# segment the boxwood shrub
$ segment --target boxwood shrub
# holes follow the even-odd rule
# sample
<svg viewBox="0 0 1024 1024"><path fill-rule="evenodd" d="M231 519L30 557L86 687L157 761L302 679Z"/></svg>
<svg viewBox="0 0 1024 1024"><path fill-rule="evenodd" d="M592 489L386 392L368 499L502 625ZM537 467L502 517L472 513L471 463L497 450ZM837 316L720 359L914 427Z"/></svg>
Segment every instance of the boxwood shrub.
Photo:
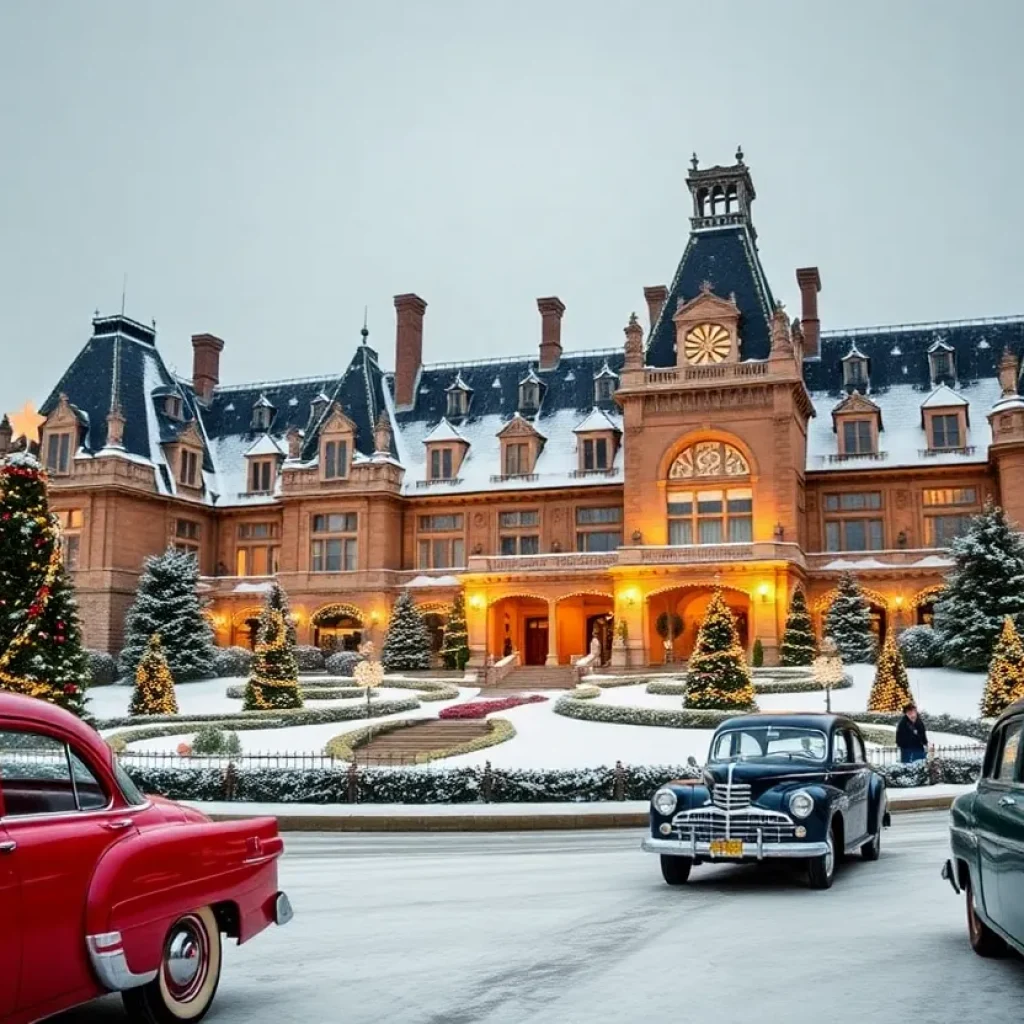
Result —
<svg viewBox="0 0 1024 1024"><path fill-rule="evenodd" d="M86 650L88 666L88 686L95 686L111 685L117 681L118 677L117 661L113 656L106 652L95 650Z"/></svg>

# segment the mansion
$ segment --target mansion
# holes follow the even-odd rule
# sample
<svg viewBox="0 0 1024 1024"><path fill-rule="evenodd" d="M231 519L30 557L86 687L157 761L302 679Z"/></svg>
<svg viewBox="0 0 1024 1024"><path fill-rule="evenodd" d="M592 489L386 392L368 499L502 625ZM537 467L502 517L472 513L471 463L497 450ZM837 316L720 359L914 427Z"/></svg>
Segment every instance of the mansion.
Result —
<svg viewBox="0 0 1024 1024"><path fill-rule="evenodd" d="M691 232L671 282L644 288L645 317L630 316L620 344L577 351L562 348L563 303L556 297L539 298L540 340L528 355L442 363L423 362L426 301L416 294L397 295L394 371L384 369L365 329L346 366L314 378L222 385L221 358L233 348L212 334L194 334L191 380L169 372L154 329L121 315L95 317L91 336L41 408L40 455L50 475L52 507L60 514L89 646L117 651L144 559L173 545L196 553L219 644L247 644L269 579L276 576L289 595L301 642L334 648L381 640L395 598L407 589L425 613L436 645L453 596L464 590L473 666L515 651L525 665L567 665L599 639L604 660L634 667L687 658L713 588L722 587L748 650L760 639L767 664L775 664L791 594L803 587L819 625L843 569L854 570L870 601L878 632L926 621L950 562L947 546L989 498L1024 523L1024 402L1017 392L1024 317L822 331L817 267L796 270L800 317L791 320L764 276L751 211L756 191L740 152L734 165L690 170ZM12 444L9 429L0 432L0 455Z"/></svg>

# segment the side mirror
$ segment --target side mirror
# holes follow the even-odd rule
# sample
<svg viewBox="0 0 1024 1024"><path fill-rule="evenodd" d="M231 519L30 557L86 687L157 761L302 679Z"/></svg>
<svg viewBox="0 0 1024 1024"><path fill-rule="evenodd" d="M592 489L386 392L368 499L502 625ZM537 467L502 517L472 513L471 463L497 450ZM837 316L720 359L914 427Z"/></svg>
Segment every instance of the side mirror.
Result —
<svg viewBox="0 0 1024 1024"><path fill-rule="evenodd" d="M688 756L687 761L688 766L696 768L698 764L695 757L692 754Z"/></svg>

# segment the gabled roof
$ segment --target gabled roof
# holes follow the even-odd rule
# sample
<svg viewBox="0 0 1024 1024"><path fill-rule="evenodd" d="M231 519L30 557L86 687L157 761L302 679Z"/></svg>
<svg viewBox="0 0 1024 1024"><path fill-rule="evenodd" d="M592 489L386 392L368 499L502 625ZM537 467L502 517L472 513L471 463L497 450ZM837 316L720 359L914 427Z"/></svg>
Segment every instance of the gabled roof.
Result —
<svg viewBox="0 0 1024 1024"><path fill-rule="evenodd" d="M468 445L469 443L447 419L446 417L442 417L438 424L424 437L422 443L426 444L438 442L457 442Z"/></svg>
<svg viewBox="0 0 1024 1024"><path fill-rule="evenodd" d="M460 373L457 372L454 381L444 390L447 392L457 391L472 392L473 389L464 381Z"/></svg>
<svg viewBox="0 0 1024 1024"><path fill-rule="evenodd" d="M245 457L262 456L283 456L287 453L269 433L264 434L255 441L245 453Z"/></svg>
<svg viewBox="0 0 1024 1024"><path fill-rule="evenodd" d="M253 408L261 408L274 409L276 408L273 403L269 400L265 394L261 392L258 399L253 404Z"/></svg>
<svg viewBox="0 0 1024 1024"><path fill-rule="evenodd" d="M952 352L955 351L954 347L947 342L944 338L938 338L928 349L928 353L931 354L938 351Z"/></svg>
<svg viewBox="0 0 1024 1024"><path fill-rule="evenodd" d="M965 406L969 404L966 398L958 394L947 385L943 384L935 388L921 404L921 408L940 408Z"/></svg>
<svg viewBox="0 0 1024 1024"><path fill-rule="evenodd" d="M535 436L545 440L545 435L539 431L535 425L516 411L508 422L498 430L496 436L500 438L507 436Z"/></svg>
<svg viewBox="0 0 1024 1024"><path fill-rule="evenodd" d="M856 413L880 413L879 405L858 391L854 390L849 396L839 402L832 410L833 417L843 414Z"/></svg>
<svg viewBox="0 0 1024 1024"><path fill-rule="evenodd" d="M598 380L604 378L618 379L619 375L612 370L608 364L606 359L598 372L594 374L593 379Z"/></svg>
<svg viewBox="0 0 1024 1024"><path fill-rule="evenodd" d="M611 431L621 434L621 429L608 415L603 409L595 408L589 413L579 425L574 428L574 433L604 432Z"/></svg>
<svg viewBox="0 0 1024 1024"><path fill-rule="evenodd" d="M531 365L526 374L519 382L520 386L527 383L535 383L543 385L544 381L539 377Z"/></svg>
<svg viewBox="0 0 1024 1024"><path fill-rule="evenodd" d="M843 362L854 360L865 360L869 358L857 347L856 342L851 342L850 348L842 358Z"/></svg>

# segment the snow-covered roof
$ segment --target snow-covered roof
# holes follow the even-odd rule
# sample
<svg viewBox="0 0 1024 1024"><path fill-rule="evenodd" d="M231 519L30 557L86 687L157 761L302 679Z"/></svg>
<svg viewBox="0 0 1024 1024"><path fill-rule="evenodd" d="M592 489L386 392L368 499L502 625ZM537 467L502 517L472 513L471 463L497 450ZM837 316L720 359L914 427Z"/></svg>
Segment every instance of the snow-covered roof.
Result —
<svg viewBox="0 0 1024 1024"><path fill-rule="evenodd" d="M594 407L579 425L574 428L574 433L579 433L603 431L610 431L621 432L620 426L602 409Z"/></svg>
<svg viewBox="0 0 1024 1024"><path fill-rule="evenodd" d="M258 399L253 404L254 408L265 408L274 409L273 405L264 393L261 393Z"/></svg>
<svg viewBox="0 0 1024 1024"><path fill-rule="evenodd" d="M606 359L598 372L594 374L594 379L596 380L604 378L609 378L618 379L619 375L614 371L610 367Z"/></svg>
<svg viewBox="0 0 1024 1024"><path fill-rule="evenodd" d="M470 392L473 390L463 379L461 373L457 372L454 381L444 390L449 391L457 391L455 390Z"/></svg>
<svg viewBox="0 0 1024 1024"><path fill-rule="evenodd" d="M842 358L843 363L844 362L855 359L866 359L868 358L857 346L855 342L851 342L850 348Z"/></svg>
<svg viewBox="0 0 1024 1024"><path fill-rule="evenodd" d="M438 442L455 442L468 443L455 427L449 422L447 418L443 417L440 421L423 439L423 444Z"/></svg>
<svg viewBox="0 0 1024 1024"><path fill-rule="evenodd" d="M285 455L285 451L270 434L263 434L251 445L245 453L245 457L262 456L281 456Z"/></svg>
<svg viewBox="0 0 1024 1024"><path fill-rule="evenodd" d="M969 404L966 398L956 392L947 385L943 384L935 388L921 404L921 408L940 408L964 406Z"/></svg>

